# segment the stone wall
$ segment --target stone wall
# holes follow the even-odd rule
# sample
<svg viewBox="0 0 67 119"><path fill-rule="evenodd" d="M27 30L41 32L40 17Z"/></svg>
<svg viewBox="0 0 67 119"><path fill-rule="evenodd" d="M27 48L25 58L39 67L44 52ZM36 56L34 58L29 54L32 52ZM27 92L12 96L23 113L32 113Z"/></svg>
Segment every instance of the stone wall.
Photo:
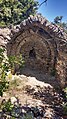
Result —
<svg viewBox="0 0 67 119"><path fill-rule="evenodd" d="M13 55L18 56L16 55L22 54L22 56L25 60L26 63L24 64L28 67L30 67L34 69L37 69L44 72L45 73L51 73L51 71L56 69L57 71L57 79L61 82L62 86L65 85L66 80L67 76L66 72L67 70L66 65L67 67L67 34L62 30L64 29L59 28L59 26L52 24L45 19L45 18L40 15L35 15L37 16L31 16L27 19L21 22L21 24L17 26L12 29L10 34L10 38L7 37L7 44L6 46L7 50L7 54L9 55Z"/></svg>

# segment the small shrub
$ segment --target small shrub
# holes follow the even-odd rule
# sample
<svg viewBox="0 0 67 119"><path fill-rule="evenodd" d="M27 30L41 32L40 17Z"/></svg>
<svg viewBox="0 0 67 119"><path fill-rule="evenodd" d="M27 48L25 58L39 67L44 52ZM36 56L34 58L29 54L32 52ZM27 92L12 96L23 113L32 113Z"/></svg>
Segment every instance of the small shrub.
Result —
<svg viewBox="0 0 67 119"><path fill-rule="evenodd" d="M5 101L1 103L1 109L5 112L6 112L10 113L12 110L14 106L12 105L14 104L11 104L10 98L8 101Z"/></svg>
<svg viewBox="0 0 67 119"><path fill-rule="evenodd" d="M25 63L23 59L22 60L22 55L21 54L18 56L10 56L8 57L9 67L11 69L11 73L14 74L15 74L15 66L18 65L22 67L24 64Z"/></svg>
<svg viewBox="0 0 67 119"><path fill-rule="evenodd" d="M13 88L17 88L17 85L18 87L20 83L21 83L19 79L15 79L10 82L10 87Z"/></svg>
<svg viewBox="0 0 67 119"><path fill-rule="evenodd" d="M9 87L9 82L5 81L2 82L1 80L0 85L0 96L2 97L3 96L3 92Z"/></svg>
<svg viewBox="0 0 67 119"><path fill-rule="evenodd" d="M12 75L11 72L10 72L7 77L7 80L11 80L12 79Z"/></svg>
<svg viewBox="0 0 67 119"><path fill-rule="evenodd" d="M8 87L9 82L5 80L7 79L6 78L7 76L9 71L11 70L11 71L15 69L15 65L17 64L21 66L22 64L23 66L24 62L21 55L16 57L15 56L11 56L7 58L5 57L4 53L5 49L1 48L0 49L0 96L3 96L3 93ZM14 72L15 74L15 71Z"/></svg>
<svg viewBox="0 0 67 119"><path fill-rule="evenodd" d="M66 102L63 106L63 111L64 115L67 115L67 104Z"/></svg>
<svg viewBox="0 0 67 119"><path fill-rule="evenodd" d="M0 49L0 96L3 96L3 92L8 88L8 84L9 84L7 80L6 82L7 71L8 73L9 69L8 65L7 60L4 55L4 53L5 49L1 48Z"/></svg>

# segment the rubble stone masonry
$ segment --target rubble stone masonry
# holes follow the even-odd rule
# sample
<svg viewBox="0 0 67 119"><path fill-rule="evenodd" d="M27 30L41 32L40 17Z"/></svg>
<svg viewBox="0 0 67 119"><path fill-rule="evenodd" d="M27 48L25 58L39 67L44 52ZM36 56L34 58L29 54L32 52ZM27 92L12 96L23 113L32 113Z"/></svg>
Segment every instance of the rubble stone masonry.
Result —
<svg viewBox="0 0 67 119"><path fill-rule="evenodd" d="M67 35L62 28L61 29L58 25L48 22L48 20L42 16L41 15L37 15L33 16L31 15L29 18L21 22L20 25L15 26L11 29L5 28L0 28L0 46L2 46L6 47L7 51L7 55L13 55L17 56L17 55L21 54L25 61L25 66L30 67L34 69L37 69L44 72L45 73L51 73L51 71L56 70L56 76L60 83L62 87L66 85L67 75Z"/></svg>

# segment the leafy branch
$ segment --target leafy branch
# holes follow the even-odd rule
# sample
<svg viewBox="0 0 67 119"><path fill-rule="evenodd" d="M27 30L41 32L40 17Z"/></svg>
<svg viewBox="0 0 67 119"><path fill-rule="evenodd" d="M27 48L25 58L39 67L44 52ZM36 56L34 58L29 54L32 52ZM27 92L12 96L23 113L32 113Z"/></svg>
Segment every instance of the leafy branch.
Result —
<svg viewBox="0 0 67 119"><path fill-rule="evenodd" d="M0 96L3 96L3 92L8 88L9 84L9 83L10 82L6 81L6 77L9 71L11 71L12 74L12 69L14 71L13 74L15 73L14 68L15 70L15 65L17 64L21 66L23 66L24 62L22 58L22 55L15 57L17 56L11 56L7 58L5 57L4 53L5 49L1 48L0 49Z"/></svg>

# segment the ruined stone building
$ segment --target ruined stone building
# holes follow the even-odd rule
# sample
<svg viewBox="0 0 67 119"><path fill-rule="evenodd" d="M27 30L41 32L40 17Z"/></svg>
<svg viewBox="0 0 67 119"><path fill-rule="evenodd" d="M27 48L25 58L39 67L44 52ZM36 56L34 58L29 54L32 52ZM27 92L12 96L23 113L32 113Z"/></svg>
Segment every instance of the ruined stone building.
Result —
<svg viewBox="0 0 67 119"><path fill-rule="evenodd" d="M6 33L2 30L4 29L0 29L0 45L5 45L7 50L7 54L9 55L13 55L17 56L17 55L21 54L25 61L25 66L30 67L34 69L37 69L44 72L45 73L49 73L53 70L56 70L57 74L57 79L60 80L61 84L64 84L64 86L67 79L67 35L62 28L61 29L58 25L50 23L50 22L40 15L35 15L37 16L31 16L27 19L21 22L20 25L17 26L10 30L8 29L6 29Z"/></svg>

